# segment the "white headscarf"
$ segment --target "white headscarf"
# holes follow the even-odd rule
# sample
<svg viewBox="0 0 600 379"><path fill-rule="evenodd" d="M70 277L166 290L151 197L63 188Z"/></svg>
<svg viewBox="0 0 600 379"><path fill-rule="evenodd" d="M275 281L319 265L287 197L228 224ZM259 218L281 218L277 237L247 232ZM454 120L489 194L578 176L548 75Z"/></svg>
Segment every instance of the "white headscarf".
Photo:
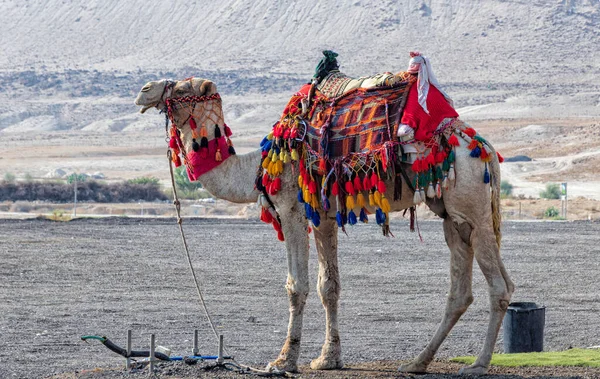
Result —
<svg viewBox="0 0 600 379"><path fill-rule="evenodd" d="M418 87L418 102L426 113L429 114L426 102L429 90L430 83L436 87L444 96L451 106L453 106L453 101L443 90L439 84L432 70L431 64L428 58L422 55L418 52L410 52L411 58L407 71L411 73L418 73L417 85Z"/></svg>

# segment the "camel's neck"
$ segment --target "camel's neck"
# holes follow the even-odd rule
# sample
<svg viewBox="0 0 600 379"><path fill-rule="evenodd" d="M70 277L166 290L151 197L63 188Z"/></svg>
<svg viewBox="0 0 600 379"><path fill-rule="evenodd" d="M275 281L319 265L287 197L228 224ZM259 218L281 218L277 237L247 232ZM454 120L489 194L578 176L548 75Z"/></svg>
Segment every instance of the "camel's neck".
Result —
<svg viewBox="0 0 600 379"><path fill-rule="evenodd" d="M236 203L251 203L257 201L259 193L255 188L255 183L256 173L261 161L261 149L242 155L233 155L226 159L223 163L201 176L198 180L204 188L217 198L227 200Z"/></svg>

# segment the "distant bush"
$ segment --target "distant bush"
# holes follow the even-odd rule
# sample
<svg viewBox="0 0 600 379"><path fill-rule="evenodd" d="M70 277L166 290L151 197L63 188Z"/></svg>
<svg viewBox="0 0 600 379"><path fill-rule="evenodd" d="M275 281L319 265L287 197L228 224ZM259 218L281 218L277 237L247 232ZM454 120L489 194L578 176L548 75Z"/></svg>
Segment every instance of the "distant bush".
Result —
<svg viewBox="0 0 600 379"><path fill-rule="evenodd" d="M14 183L16 178L17 177L13 174L9 172L5 173L3 178L4 182L9 183Z"/></svg>
<svg viewBox="0 0 600 379"><path fill-rule="evenodd" d="M553 183L547 183L546 186L545 190L540 192L540 194L539 194L541 198L550 199L560 199L561 195L561 190L559 184Z"/></svg>
<svg viewBox="0 0 600 379"><path fill-rule="evenodd" d="M185 166L181 166L175 169L174 174L175 183L178 191L178 196L183 199L191 199L195 200L209 197L211 196L205 191L201 191L202 187L201 183L197 181L193 182L189 180Z"/></svg>
<svg viewBox="0 0 600 379"><path fill-rule="evenodd" d="M162 192L160 186L154 183L138 184L125 182L113 184L100 183L95 181L78 182L78 191L77 196L79 201L105 202L110 203L121 202L166 200L167 196ZM69 184L53 182L23 182L9 183L5 182L0 184L0 201L33 201L40 200L60 203L73 201L74 193L73 185Z"/></svg>
<svg viewBox="0 0 600 379"><path fill-rule="evenodd" d="M139 177L133 179L127 180L127 183L132 184L153 185L159 185L160 183L159 179L154 177Z"/></svg>
<svg viewBox="0 0 600 379"><path fill-rule="evenodd" d="M505 180L502 180L500 186L500 191L501 197L506 198L512 196L513 192L513 185L509 182Z"/></svg>
<svg viewBox="0 0 600 379"><path fill-rule="evenodd" d="M559 215L559 210L555 207L552 206L552 207L547 208L544 212L544 217L547 218L557 218Z"/></svg>

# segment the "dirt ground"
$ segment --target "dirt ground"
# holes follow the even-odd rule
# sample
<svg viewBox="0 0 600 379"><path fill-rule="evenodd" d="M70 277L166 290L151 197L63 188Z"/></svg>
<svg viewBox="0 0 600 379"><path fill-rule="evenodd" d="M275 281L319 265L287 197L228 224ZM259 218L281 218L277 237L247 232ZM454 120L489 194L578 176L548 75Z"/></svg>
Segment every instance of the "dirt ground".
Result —
<svg viewBox="0 0 600 379"><path fill-rule="evenodd" d="M133 331L134 349L147 349L150 333L156 333L158 344L169 348L177 355L191 354L193 329L200 329L200 351L204 354L216 354L216 344L200 308L183 253L178 229L173 219L114 218L60 222L41 220L0 220L0 284L0 341L0 378L78 377L113 378L125 377L124 360L95 341L86 345L79 337L90 334L104 335L124 346L127 328ZM305 312L301 359L302 377L403 377L395 371L399 364L416 356L433 334L441 318L449 281L449 257L439 221L420 221L420 229L424 242L408 231L408 220L394 220L391 226L396 238L383 238L375 224L349 228L349 236L340 235L340 266L343 288L340 303L340 326L346 370L325 373L309 371L305 366L318 355L324 336L324 313L315 289L317 258L311 241L311 291ZM277 241L270 226L250 220L193 219L185 222L195 268L201 277L209 310L231 354L241 363L261 367L277 356L286 335L288 306L284 287L287 271L284 245ZM518 288L512 301L533 301L546 307L545 350L551 350L600 345L600 293L598 289L599 222L504 222L503 258ZM474 302L441 348L427 378L452 378L461 365L447 363L446 358L479 353L487 325L488 305L485 280L475 266ZM492 369L493 378L545 377L552 378L575 377L600 378L600 369L571 368L567 369ZM213 377L215 372L203 373L197 366L169 365L160 369L160 378ZM502 352L502 332L495 350ZM238 374L222 373L221 377L232 377Z"/></svg>

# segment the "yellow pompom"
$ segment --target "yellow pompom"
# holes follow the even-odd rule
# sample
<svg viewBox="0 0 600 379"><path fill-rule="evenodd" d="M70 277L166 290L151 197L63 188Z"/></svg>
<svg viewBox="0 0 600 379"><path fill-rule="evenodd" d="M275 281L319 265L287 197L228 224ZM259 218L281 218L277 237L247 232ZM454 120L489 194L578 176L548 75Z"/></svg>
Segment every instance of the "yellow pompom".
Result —
<svg viewBox="0 0 600 379"><path fill-rule="evenodd" d="M281 150L279 155L279 159L283 161L285 157L285 152L282 150Z"/></svg>
<svg viewBox="0 0 600 379"><path fill-rule="evenodd" d="M283 162L286 164L290 163L291 160L290 155L287 151L284 155Z"/></svg>
<svg viewBox="0 0 600 379"><path fill-rule="evenodd" d="M380 192L379 191L375 191L374 196L374 201L377 206L381 208L381 200L382 196Z"/></svg>
<svg viewBox="0 0 600 379"><path fill-rule="evenodd" d="M369 193L369 202L370 206L375 206L374 196L373 193Z"/></svg>
<svg viewBox="0 0 600 379"><path fill-rule="evenodd" d="M278 160L279 155L276 153L274 151L271 157L272 162L277 162Z"/></svg>
<svg viewBox="0 0 600 379"><path fill-rule="evenodd" d="M271 160L267 158L266 158L264 159L263 159L262 163L262 167L263 169L267 169L269 165L270 162L271 164Z"/></svg>
<svg viewBox="0 0 600 379"><path fill-rule="evenodd" d="M268 160L268 162L267 171L269 175L273 175L274 165L274 163L270 160Z"/></svg>
<svg viewBox="0 0 600 379"><path fill-rule="evenodd" d="M309 203L310 205L311 200L311 196L310 192L306 187L303 192L303 199L305 203Z"/></svg>
<svg viewBox="0 0 600 379"><path fill-rule="evenodd" d="M278 160L275 164L277 168L277 175L279 175L283 173L283 162L280 160Z"/></svg>
<svg viewBox="0 0 600 379"><path fill-rule="evenodd" d="M298 185L301 189L303 186L303 179L301 175L299 175L298 178Z"/></svg>
<svg viewBox="0 0 600 379"><path fill-rule="evenodd" d="M385 196L382 196L381 201L381 208L384 213L389 213L391 208L389 202Z"/></svg>
<svg viewBox="0 0 600 379"><path fill-rule="evenodd" d="M317 209L319 207L319 203L318 198L316 194L312 194L312 196L310 204L313 209Z"/></svg>
<svg viewBox="0 0 600 379"><path fill-rule="evenodd" d="M354 197L350 195L346 197L346 207L348 210L352 210L355 206L355 204Z"/></svg>
<svg viewBox="0 0 600 379"><path fill-rule="evenodd" d="M291 154L291 159L294 161L298 161L299 158L298 153L296 149L292 149Z"/></svg>
<svg viewBox="0 0 600 379"><path fill-rule="evenodd" d="M272 140L273 138L273 132L271 131L267 136L267 140Z"/></svg>
<svg viewBox="0 0 600 379"><path fill-rule="evenodd" d="M271 159L273 154L273 150L269 150L267 157L270 159Z"/></svg>
<svg viewBox="0 0 600 379"><path fill-rule="evenodd" d="M357 197L356 202L358 207L361 208L365 207L365 199L363 194L361 193L363 192L359 192L357 195Z"/></svg>

